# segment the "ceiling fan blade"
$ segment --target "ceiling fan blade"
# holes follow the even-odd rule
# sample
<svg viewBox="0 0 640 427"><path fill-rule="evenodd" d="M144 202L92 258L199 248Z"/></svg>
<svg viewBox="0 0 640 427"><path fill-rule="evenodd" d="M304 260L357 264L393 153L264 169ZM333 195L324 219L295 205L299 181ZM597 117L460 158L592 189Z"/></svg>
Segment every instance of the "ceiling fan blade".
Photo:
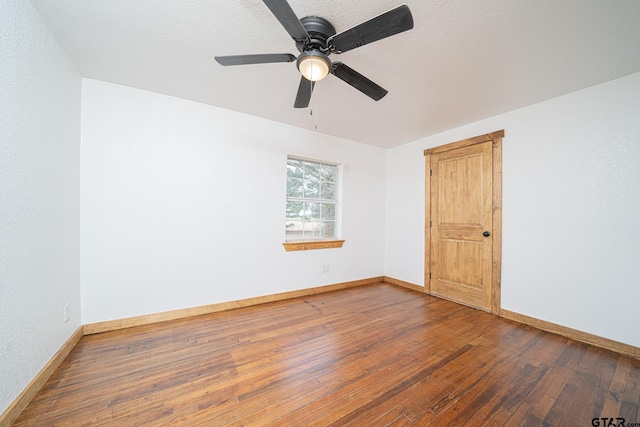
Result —
<svg viewBox="0 0 640 427"><path fill-rule="evenodd" d="M384 97L388 92L388 91L378 85L341 62L334 62L332 68L332 74L349 84L374 100L378 101Z"/></svg>
<svg viewBox="0 0 640 427"><path fill-rule="evenodd" d="M350 29L330 37L327 42L328 45L334 53L340 53L368 44L393 35L412 29L414 24L411 12L407 5L402 5L394 9L371 19Z"/></svg>
<svg viewBox="0 0 640 427"><path fill-rule="evenodd" d="M268 63L291 62L296 60L295 56L291 54L251 54L249 55L216 56L215 59L218 63L224 66L226 66L256 64Z"/></svg>
<svg viewBox="0 0 640 427"><path fill-rule="evenodd" d="M303 77L301 78L299 86L294 105L294 108L304 108L308 107L312 94L315 82L310 81Z"/></svg>
<svg viewBox="0 0 640 427"><path fill-rule="evenodd" d="M309 39L309 35L292 9L287 0L262 0L293 39L297 42L304 42Z"/></svg>

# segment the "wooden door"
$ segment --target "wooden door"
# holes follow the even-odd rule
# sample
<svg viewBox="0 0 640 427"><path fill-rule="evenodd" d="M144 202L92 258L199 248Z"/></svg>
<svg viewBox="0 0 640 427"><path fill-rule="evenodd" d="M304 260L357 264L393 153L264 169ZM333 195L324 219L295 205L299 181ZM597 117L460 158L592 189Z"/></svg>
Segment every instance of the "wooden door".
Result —
<svg viewBox="0 0 640 427"><path fill-rule="evenodd" d="M427 157L429 184L427 201L429 246L427 250L429 282L427 289L431 294L449 299L490 312L499 312L499 287L493 276L497 274L494 257L496 245L496 230L494 206L497 199L494 195L494 190L499 187L494 184L494 139L470 139L431 150Z"/></svg>

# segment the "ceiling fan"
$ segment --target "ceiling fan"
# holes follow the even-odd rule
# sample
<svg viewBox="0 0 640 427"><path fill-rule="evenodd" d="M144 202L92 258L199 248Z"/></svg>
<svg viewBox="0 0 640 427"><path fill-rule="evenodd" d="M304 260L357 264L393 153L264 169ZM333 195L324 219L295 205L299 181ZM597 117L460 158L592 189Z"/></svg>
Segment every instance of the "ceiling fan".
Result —
<svg viewBox="0 0 640 427"><path fill-rule="evenodd" d="M413 28L413 18L408 5L402 5L338 34L332 24L324 18L311 16L298 19L287 0L262 0L293 39L300 54L296 56L288 53L276 54L258 54L223 56L215 56L216 61L224 66L287 62L296 61L297 68L302 75L294 104L294 108L306 108L309 104L315 82L322 80L330 73L342 80L376 101L382 99L388 91L341 62L333 62L328 58L331 53L339 54Z"/></svg>

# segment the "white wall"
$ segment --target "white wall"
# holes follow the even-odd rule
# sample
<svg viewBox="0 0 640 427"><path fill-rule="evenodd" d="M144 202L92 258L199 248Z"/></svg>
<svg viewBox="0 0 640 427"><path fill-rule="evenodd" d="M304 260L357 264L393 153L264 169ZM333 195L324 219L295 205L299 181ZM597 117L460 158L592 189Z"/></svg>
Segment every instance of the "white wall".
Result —
<svg viewBox="0 0 640 427"><path fill-rule="evenodd" d="M82 94L81 228L82 278L82 318L84 324L246 298L383 275L384 236L385 150L181 99L84 78ZM343 249L284 252L284 220L287 154L340 163L343 167ZM321 264L330 264L330 273L321 273Z"/></svg>
<svg viewBox="0 0 640 427"><path fill-rule="evenodd" d="M506 130L503 145L503 242L502 308L640 347L640 220L640 73L462 127L389 150L387 154L387 198L385 275L423 285L424 149L502 129Z"/></svg>
<svg viewBox="0 0 640 427"><path fill-rule="evenodd" d="M1 0L0 5L0 414L4 411L80 325L79 206L80 94L81 80L77 71L26 0ZM64 323L63 306L70 303L70 320Z"/></svg>

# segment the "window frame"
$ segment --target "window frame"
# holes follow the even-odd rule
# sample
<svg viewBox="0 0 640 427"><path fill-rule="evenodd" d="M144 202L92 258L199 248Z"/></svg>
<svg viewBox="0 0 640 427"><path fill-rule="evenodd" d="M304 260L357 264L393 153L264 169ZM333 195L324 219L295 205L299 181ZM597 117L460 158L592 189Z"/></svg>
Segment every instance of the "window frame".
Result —
<svg viewBox="0 0 640 427"><path fill-rule="evenodd" d="M340 239L341 231L341 213L342 185L342 166L337 163L292 155L287 155L286 159L287 163L286 177L287 181L285 188L285 204L292 201L306 203L331 203L334 207L334 214L333 218L334 228L334 233L332 237L289 239L286 235L286 226L285 229L285 241L283 245L286 251L291 251L315 249L337 248L342 247L344 240ZM334 167L336 173L335 178L334 199L312 198L289 196L288 176L288 165L290 160L298 161ZM285 212L285 224L288 219Z"/></svg>

